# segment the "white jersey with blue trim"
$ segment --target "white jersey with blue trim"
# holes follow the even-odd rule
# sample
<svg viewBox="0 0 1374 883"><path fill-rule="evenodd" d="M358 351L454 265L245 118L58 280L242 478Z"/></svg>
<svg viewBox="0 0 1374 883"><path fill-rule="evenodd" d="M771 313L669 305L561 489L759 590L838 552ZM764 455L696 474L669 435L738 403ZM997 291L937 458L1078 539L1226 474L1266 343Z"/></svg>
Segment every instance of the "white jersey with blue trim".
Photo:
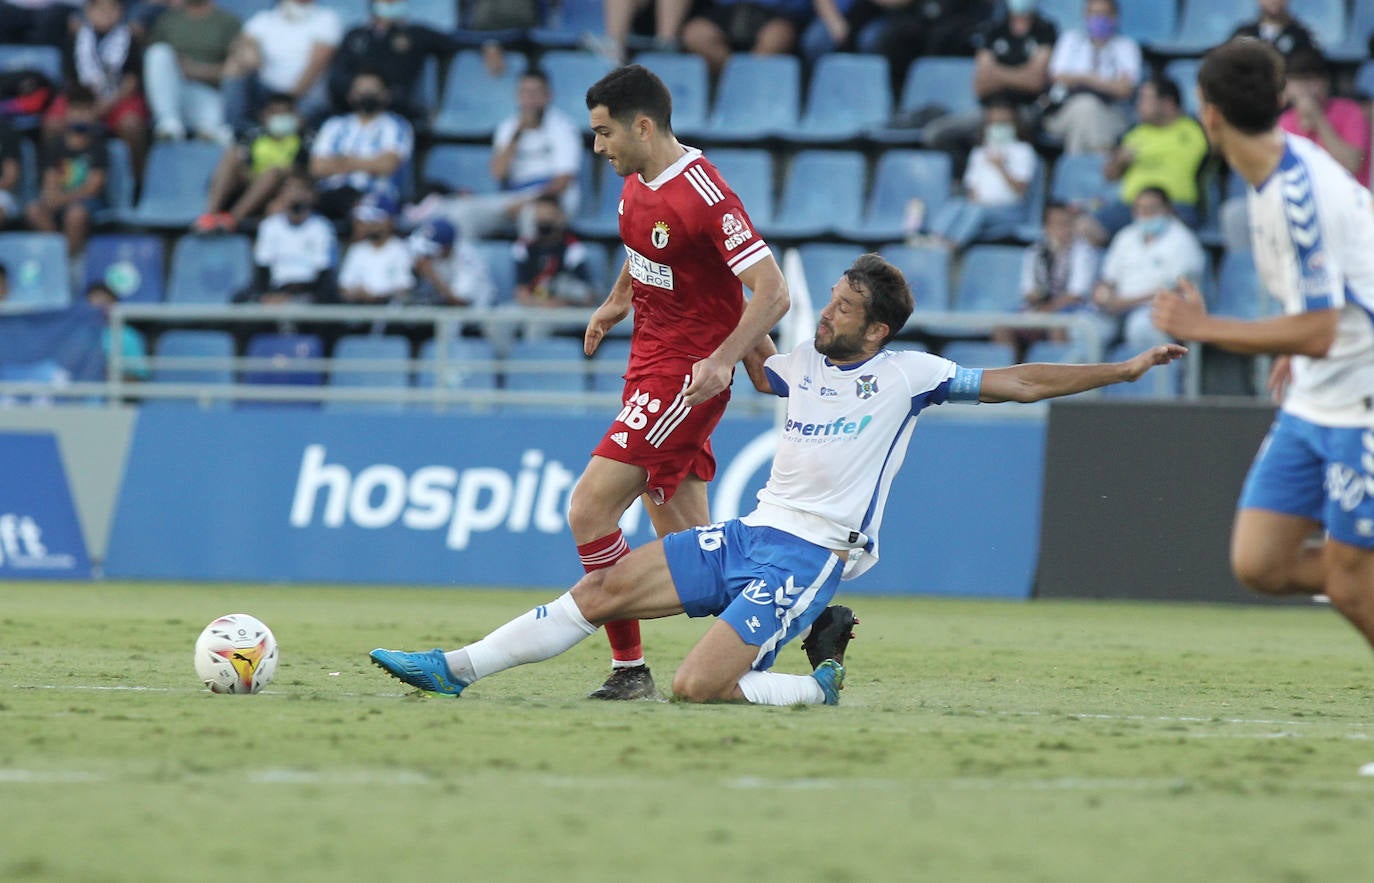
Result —
<svg viewBox="0 0 1374 883"><path fill-rule="evenodd" d="M891 483L903 462L918 414L928 405L954 401L978 401L982 371L961 368L951 361L926 353L885 349L862 363L841 368L819 354L808 340L789 353L771 356L764 365L775 394L788 398L786 418L768 482L758 494L758 507L742 519L746 524L774 527L833 550L850 550L843 579L853 579L878 561L878 533Z"/></svg>
<svg viewBox="0 0 1374 883"><path fill-rule="evenodd" d="M1327 426L1374 426L1374 268L1374 211L1370 193L1323 149L1307 139L1288 134L1284 153L1275 172L1258 188L1249 191L1249 211L1253 252L1261 282L1290 315L1314 310L1337 309L1340 313L1336 339L1324 358L1292 356L1292 380L1281 408L1301 418Z"/></svg>

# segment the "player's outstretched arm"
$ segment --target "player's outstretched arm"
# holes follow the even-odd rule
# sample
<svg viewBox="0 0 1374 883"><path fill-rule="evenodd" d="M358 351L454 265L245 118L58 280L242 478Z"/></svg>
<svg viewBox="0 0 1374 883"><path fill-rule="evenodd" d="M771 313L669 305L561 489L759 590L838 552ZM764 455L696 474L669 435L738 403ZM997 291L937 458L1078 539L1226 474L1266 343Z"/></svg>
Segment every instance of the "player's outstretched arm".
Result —
<svg viewBox="0 0 1374 883"><path fill-rule="evenodd" d="M1176 344L1167 344L1154 347L1122 362L1069 365L1034 363L983 371L979 401L991 403L1010 401L1027 403L1068 395L1117 383L1135 381L1153 367L1167 364L1180 358L1187 353L1186 347Z"/></svg>

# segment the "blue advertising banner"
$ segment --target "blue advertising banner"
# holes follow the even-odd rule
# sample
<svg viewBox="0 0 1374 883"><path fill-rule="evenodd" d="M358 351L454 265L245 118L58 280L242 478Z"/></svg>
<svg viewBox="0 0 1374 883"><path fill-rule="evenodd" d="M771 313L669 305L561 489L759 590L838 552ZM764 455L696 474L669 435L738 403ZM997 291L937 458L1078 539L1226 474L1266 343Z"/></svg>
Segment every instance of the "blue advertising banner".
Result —
<svg viewBox="0 0 1374 883"><path fill-rule="evenodd" d="M88 579L91 574L90 563L75 512L65 471L54 436L49 433L7 433L0 433L0 579Z"/></svg>
<svg viewBox="0 0 1374 883"><path fill-rule="evenodd" d="M118 505L105 570L112 577L246 581L567 587L581 574L565 515L571 489L606 423L598 417L399 413L387 415L276 411L206 412L147 408L140 414ZM846 590L1027 597L1035 566L1044 431L1041 422L923 419L886 511L880 565ZM724 420L713 438L719 467L711 492L712 516L722 519L749 511L767 475L774 443L768 420ZM654 537L649 519L637 505L621 523L632 546Z"/></svg>

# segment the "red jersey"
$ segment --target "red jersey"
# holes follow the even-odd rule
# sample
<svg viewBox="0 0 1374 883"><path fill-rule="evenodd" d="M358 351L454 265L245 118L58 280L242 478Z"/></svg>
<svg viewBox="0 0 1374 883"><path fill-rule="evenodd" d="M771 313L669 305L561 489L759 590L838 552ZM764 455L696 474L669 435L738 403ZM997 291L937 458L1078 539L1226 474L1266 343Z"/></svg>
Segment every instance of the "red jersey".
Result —
<svg viewBox="0 0 1374 883"><path fill-rule="evenodd" d="M738 198L699 149L691 148L650 183L637 174L626 176L619 206L619 229L625 245L633 289L634 327L627 379L649 374L688 375L693 364L709 355L736 327L746 305L738 275L772 253L758 234Z"/></svg>

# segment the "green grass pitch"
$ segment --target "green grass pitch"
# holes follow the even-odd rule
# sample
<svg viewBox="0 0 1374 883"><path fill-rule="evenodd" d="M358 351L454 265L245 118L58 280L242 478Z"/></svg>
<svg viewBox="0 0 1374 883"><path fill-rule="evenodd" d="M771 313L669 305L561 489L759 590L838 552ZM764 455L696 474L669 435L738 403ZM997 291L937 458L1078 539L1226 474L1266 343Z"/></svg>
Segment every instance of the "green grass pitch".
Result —
<svg viewBox="0 0 1374 883"><path fill-rule="evenodd" d="M862 623L849 654L850 677L840 707L769 708L671 703L605 704L581 698L604 674L606 645L598 635L559 659L494 676L458 699L412 694L367 663L368 649L460 646L549 597L552 593L473 590L0 583L0 881L380 880L1201 881L1362 881L1374 879L1374 778L1357 775L1374 757L1374 659L1353 631L1328 609L853 598ZM278 635L282 662L267 694L211 696L195 680L190 651L200 629L217 615L242 611L261 617ZM661 687L706 623L679 618L645 625L646 644ZM804 653L789 646L779 669L803 671Z"/></svg>

